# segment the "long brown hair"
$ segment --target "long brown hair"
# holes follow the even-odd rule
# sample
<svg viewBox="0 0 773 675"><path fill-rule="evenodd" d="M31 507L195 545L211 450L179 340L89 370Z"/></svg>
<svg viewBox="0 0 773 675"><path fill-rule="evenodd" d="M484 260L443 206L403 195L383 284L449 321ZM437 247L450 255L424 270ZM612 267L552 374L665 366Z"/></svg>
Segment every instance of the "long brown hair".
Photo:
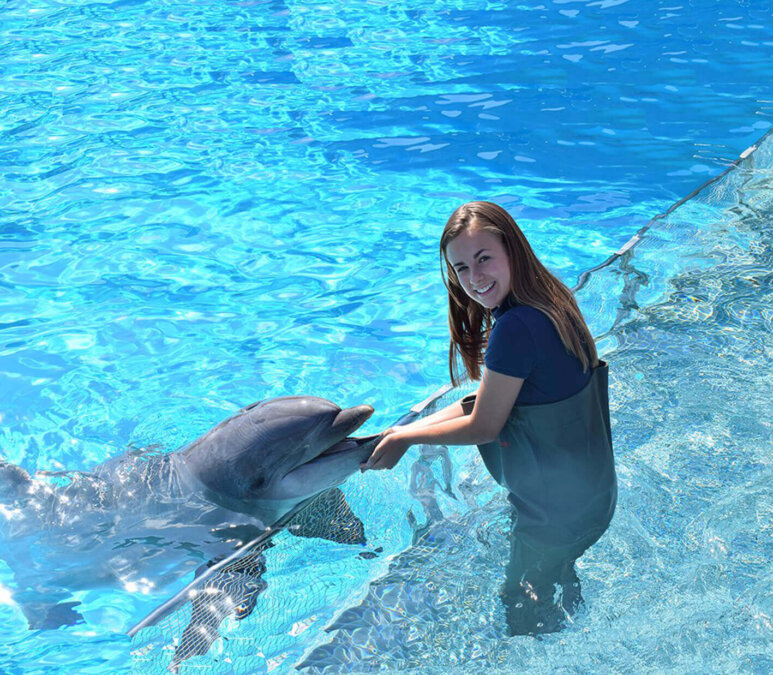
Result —
<svg viewBox="0 0 773 675"><path fill-rule="evenodd" d="M471 228L491 232L499 237L507 252L511 272L510 295L516 302L536 308L548 317L556 329L565 348L582 362L584 372L598 365L598 357L593 339L571 291L541 264L514 219L501 206L485 201L472 201L457 208L446 223L440 242L441 272L449 297L449 323L451 338L449 349L449 367L452 384L459 384L458 362L460 358L468 375L473 381L480 378L484 351L492 324L491 311L483 307L465 293L447 256L447 246L455 237Z"/></svg>

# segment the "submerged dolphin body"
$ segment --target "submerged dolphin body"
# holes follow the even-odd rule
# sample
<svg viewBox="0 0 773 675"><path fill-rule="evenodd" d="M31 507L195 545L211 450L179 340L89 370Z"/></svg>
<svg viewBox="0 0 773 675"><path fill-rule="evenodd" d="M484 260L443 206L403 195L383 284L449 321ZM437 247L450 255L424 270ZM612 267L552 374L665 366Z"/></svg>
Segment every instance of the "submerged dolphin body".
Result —
<svg viewBox="0 0 773 675"><path fill-rule="evenodd" d="M369 405L343 409L322 398L298 396L273 399L247 406L183 449L166 455L129 451L87 473L42 474L33 478L19 467L0 461L0 539L3 557L14 572L17 589L13 595L27 617L31 628L54 628L82 620L69 601L71 592L118 583L129 591L148 591L172 582L206 562L222 558L293 511L298 505L339 485L369 457L379 437L349 438L374 412ZM326 525L317 521L298 533L302 536L326 536ZM352 527L362 533L362 523L352 514ZM250 588L260 587L260 582L252 575Z"/></svg>

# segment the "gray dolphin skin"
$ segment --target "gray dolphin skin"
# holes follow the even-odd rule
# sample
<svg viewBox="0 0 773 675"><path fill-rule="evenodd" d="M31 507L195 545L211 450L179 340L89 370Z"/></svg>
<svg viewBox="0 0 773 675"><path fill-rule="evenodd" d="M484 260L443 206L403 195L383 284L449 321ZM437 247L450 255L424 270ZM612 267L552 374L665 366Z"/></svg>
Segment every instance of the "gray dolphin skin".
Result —
<svg viewBox="0 0 773 675"><path fill-rule="evenodd" d="M322 398L305 396L275 398L247 406L181 450L167 454L130 451L97 467L93 472L29 475L22 468L0 461L0 555L15 573L14 599L24 612L31 628L54 628L83 621L72 603L72 592L91 588L123 586L127 591L162 589L178 581L189 572L223 558L309 500L341 484L372 452L380 436L356 439L349 436L373 414L372 406L362 405L344 409ZM316 523L308 536L325 536L325 528ZM246 586L261 588L260 579L252 578Z"/></svg>

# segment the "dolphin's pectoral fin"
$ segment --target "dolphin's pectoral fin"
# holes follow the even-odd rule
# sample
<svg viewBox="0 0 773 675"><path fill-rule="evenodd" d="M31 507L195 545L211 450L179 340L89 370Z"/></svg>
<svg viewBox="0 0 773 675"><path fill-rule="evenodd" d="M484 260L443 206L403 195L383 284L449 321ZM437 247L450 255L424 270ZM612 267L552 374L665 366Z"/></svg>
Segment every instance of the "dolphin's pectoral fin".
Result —
<svg viewBox="0 0 773 675"><path fill-rule="evenodd" d="M80 601L73 600L70 594L54 588L37 587L21 589L14 593L14 600L25 616L30 630L52 630L85 622L81 614L73 609Z"/></svg>
<svg viewBox="0 0 773 675"><path fill-rule="evenodd" d="M322 493L317 497L295 517L289 522L288 531L297 536L311 538L321 538L338 543L349 544L366 544L363 522L354 514L346 501L344 493L338 488L333 488Z"/></svg>
<svg viewBox="0 0 773 675"><path fill-rule="evenodd" d="M21 605L21 609L27 619L30 630L51 630L63 627L70 626L85 622L84 618L72 608L82 603L76 601L53 604L37 603Z"/></svg>

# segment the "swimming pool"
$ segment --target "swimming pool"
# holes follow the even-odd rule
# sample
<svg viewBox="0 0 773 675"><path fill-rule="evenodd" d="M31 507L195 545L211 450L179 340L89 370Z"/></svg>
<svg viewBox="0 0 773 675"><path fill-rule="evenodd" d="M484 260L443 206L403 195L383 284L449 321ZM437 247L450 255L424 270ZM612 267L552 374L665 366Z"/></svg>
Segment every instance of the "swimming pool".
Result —
<svg viewBox="0 0 773 675"><path fill-rule="evenodd" d="M4 62L0 244L3 322L0 379L2 456L31 470L88 469L131 446L176 448L250 400L309 392L348 405L369 402L377 409L368 430L380 429L447 379L445 310L436 257L437 235L454 206L469 198L493 199L512 211L547 264L569 282L623 244L647 220L725 166L771 125L766 73L772 44L768 18L759 6L703 7L686 3L537 3L508 7L503 3L225 3L8 4L0 34L10 56ZM469 664L502 669L699 668L770 671L770 437L769 154L760 156L746 183L692 204L653 231L631 259L593 276L580 301L612 369L612 402L621 496L613 528L578 565L589 607L570 631L540 641L502 640L495 611L495 592L504 558L504 500L466 450L451 453L454 499L439 491L432 546L414 544L408 509L424 524L426 509L409 491L410 478L430 484L427 466L443 484L442 459L404 462L394 473L353 477L345 487L350 504L366 524L374 559L331 545L271 550L277 556L261 612L233 630L196 664L220 672L284 671L304 659L310 667L444 670ZM11 672L114 672L165 668L170 653L129 643L125 629L179 589L152 587L77 592L86 623L63 631L31 632L13 599L13 573L1 563L0 667ZM288 593L311 586L308 603L288 604ZM337 631L326 634L327 622L348 607Z"/></svg>

